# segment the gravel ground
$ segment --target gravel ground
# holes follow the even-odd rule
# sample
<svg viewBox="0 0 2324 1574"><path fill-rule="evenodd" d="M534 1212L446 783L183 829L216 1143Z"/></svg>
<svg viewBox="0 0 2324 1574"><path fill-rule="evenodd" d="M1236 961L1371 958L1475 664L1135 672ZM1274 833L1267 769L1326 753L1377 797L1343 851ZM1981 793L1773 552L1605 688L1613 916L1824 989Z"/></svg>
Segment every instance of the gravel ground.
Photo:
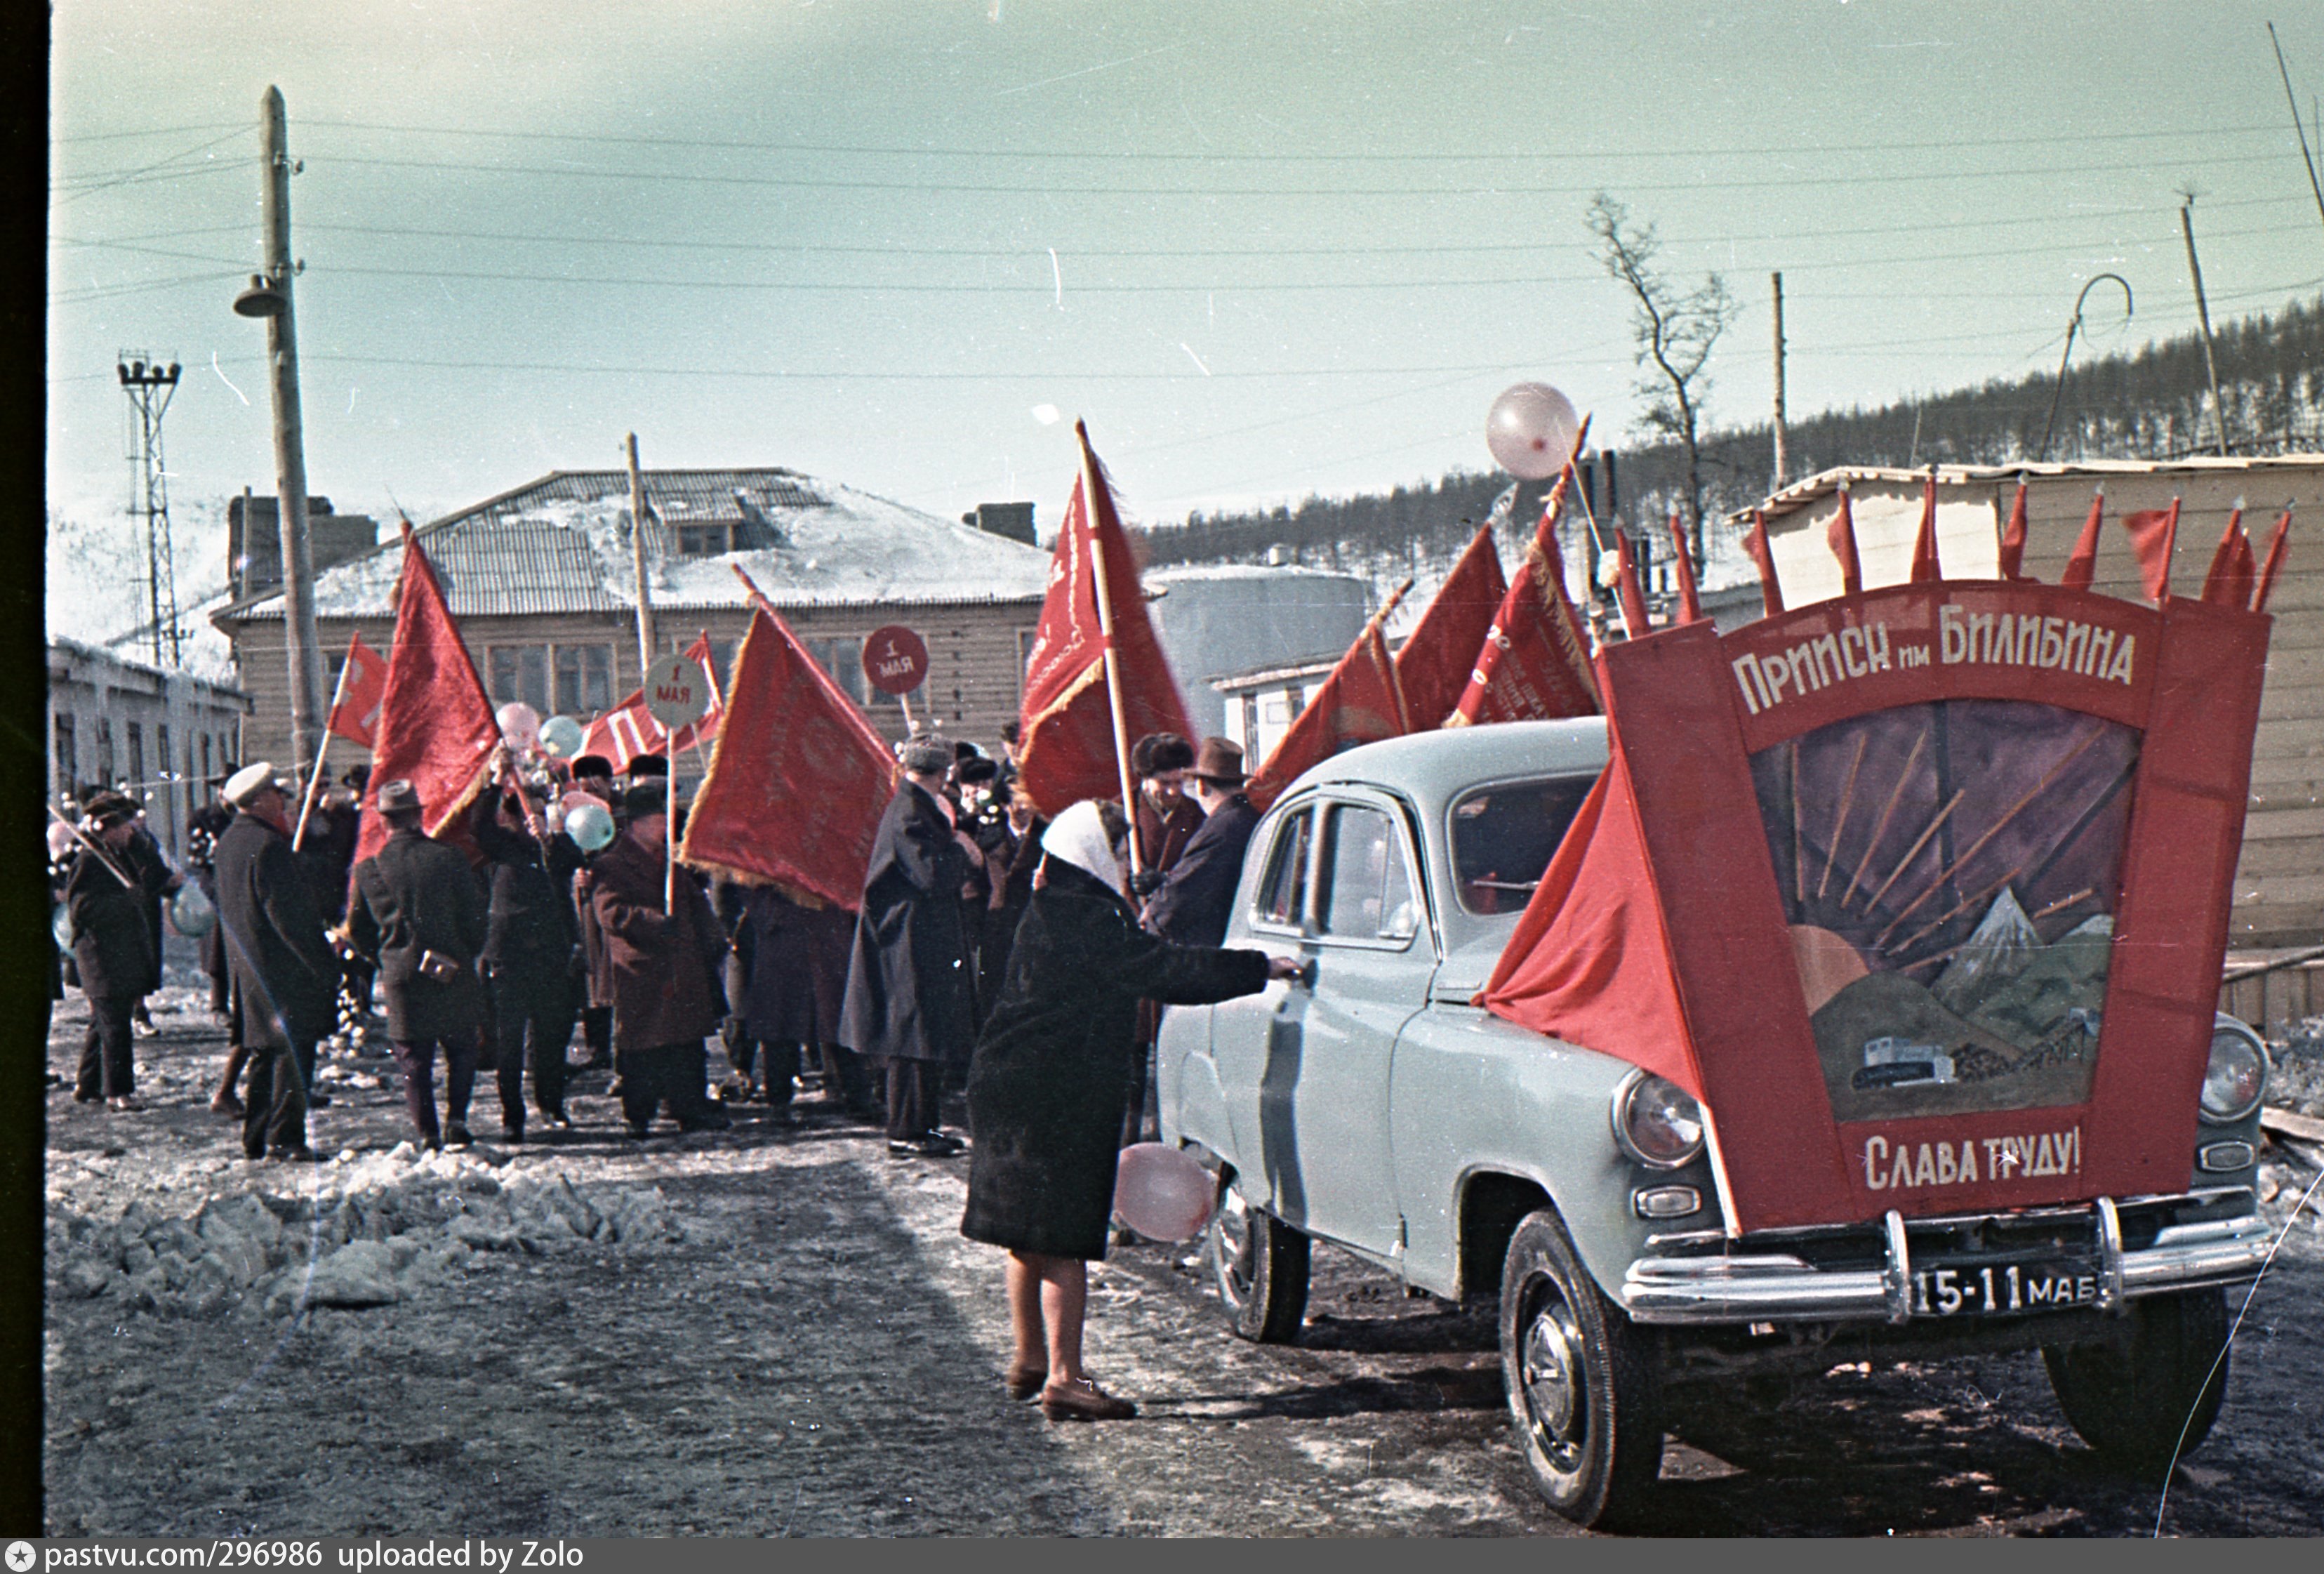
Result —
<svg viewBox="0 0 2324 1574"><path fill-rule="evenodd" d="M957 1236L965 1162L890 1161L875 1133L805 1105L797 1125L745 1111L733 1132L625 1143L601 1081L584 1082L571 1138L503 1147L490 1087L478 1095L475 1151L418 1161L382 1060L328 1060L337 1104L311 1117L320 1167L245 1165L232 1125L206 1110L224 1042L189 992L171 990L139 1054L146 1112L115 1116L51 1093L47 1475L49 1534L1569 1534L1535 1499L1508 1437L1489 1312L1420 1299L1343 1255L1319 1251L1309 1324L1297 1347L1259 1348L1231 1339L1188 1247L1120 1247L1093 1280L1091 1370L1145 1407L1134 1423L1059 1427L1000 1393L1008 1345L999 1255ZM1674 1420L1658 1527L1677 1534L2149 1534L2161 1486L2103 1472L2058 1414L2036 1356L1837 1368L1790 1389L1762 1385ZM2295 1220L2242 1326L2223 1420L2169 1486L2166 1534L2317 1534L2324 1523L2324 1213ZM2286 1154L2265 1176L2279 1223L2318 1171ZM59 1010L49 1059L69 1073L83 1019L77 998Z"/></svg>

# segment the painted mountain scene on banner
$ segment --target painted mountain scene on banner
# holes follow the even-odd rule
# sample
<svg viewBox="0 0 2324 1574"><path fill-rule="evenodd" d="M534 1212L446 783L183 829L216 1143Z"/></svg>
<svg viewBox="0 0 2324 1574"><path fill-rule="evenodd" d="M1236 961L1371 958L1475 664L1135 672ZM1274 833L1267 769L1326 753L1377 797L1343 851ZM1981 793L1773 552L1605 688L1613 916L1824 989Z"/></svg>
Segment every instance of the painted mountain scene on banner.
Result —
<svg viewBox="0 0 2324 1574"><path fill-rule="evenodd" d="M1753 756L1755 784L1835 1118L1842 1122L2068 1105L2088 1098L2095 1067L2138 739L2131 728L2057 708L2016 701L1953 700L1887 710L1837 723Z"/></svg>

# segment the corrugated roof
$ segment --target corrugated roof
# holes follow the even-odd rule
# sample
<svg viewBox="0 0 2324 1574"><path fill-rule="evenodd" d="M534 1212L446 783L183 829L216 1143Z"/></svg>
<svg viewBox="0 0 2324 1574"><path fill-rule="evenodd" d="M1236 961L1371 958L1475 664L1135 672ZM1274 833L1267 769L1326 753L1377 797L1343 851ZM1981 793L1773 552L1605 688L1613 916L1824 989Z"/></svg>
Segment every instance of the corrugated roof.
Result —
<svg viewBox="0 0 2324 1574"><path fill-rule="evenodd" d="M741 565L777 606L981 604L1039 600L1046 588L1049 553L859 491L778 468L644 471L649 595L656 606L676 609L741 606L749 596L730 566ZM417 533L442 579L455 616L627 611L634 603L627 471L557 471L422 528ZM402 558L399 541L318 574L315 607L322 617L389 616ZM724 526L737 551L687 556L678 551L684 526ZM222 620L281 617L278 590L216 615Z"/></svg>
<svg viewBox="0 0 2324 1574"><path fill-rule="evenodd" d="M2288 469L2315 469L2324 466L2324 453L2241 457L2192 456L2169 460L2095 460L1988 465L1941 465L1915 468L1874 466L1841 466L1826 469L1770 494L1758 506L1771 520L1808 505L1836 491L1843 479L1851 486L1863 482L1917 484L1933 471L1941 486L2013 482L2021 476L2037 478L2087 477L2096 480L2127 475L2248 473ZM1748 526L1753 511L1746 509L1729 516L1731 522Z"/></svg>

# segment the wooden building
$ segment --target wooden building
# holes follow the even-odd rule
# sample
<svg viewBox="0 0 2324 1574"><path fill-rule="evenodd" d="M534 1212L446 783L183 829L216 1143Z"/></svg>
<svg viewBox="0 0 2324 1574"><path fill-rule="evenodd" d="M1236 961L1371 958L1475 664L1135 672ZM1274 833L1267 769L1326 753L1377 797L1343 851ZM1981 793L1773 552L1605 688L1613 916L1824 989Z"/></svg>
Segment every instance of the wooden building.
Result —
<svg viewBox="0 0 2324 1574"><path fill-rule="evenodd" d="M2198 594L2230 511L2240 498L2258 551L2287 503L2296 505L2288 557L2268 606L2274 618L2229 941L2236 948L2296 947L2324 941L2324 454L1987 467L1936 466L1940 557L1950 579L1997 577L1998 539L2022 475L2028 482L2028 538L2022 571L2039 580L2056 582L2089 513L2094 488L2104 487L2105 513L2094 589L2128 598L2143 598L2143 585L2121 515L2181 504L2170 583L2179 595ZM1840 577L1825 539L1847 481L1866 584L1877 587L1906 579L1929 470L1839 467L1790 486L1765 501L1771 547L1787 606L1837 596Z"/></svg>
<svg viewBox="0 0 2324 1574"><path fill-rule="evenodd" d="M51 636L46 661L50 801L61 805L84 785L111 786L126 792L143 806L148 827L174 859L184 859L190 817L209 796L210 785L238 758L240 730L251 702L241 690L180 671L159 668L79 641Z"/></svg>
<svg viewBox="0 0 2324 1574"><path fill-rule="evenodd" d="M1040 612L1050 554L1003 534L944 520L841 485L776 468L644 472L648 593L659 651L682 650L707 633L722 685L752 615L749 594L733 569L744 569L830 672L891 739L907 730L899 702L867 690L859 659L864 636L886 624L906 625L928 644L928 680L910 699L914 718L998 753L999 727L1018 714L1025 658ZM545 717L565 713L585 723L640 687L628 475L623 470L558 471L423 527L417 533L446 588L451 609L495 705L522 699ZM225 606L211 616L233 641L236 666L255 707L244 727L245 758L290 759L285 623L279 589ZM317 625L333 686L352 634L387 653L403 546L395 539L316 575ZM331 740L333 772L366 756L355 745Z"/></svg>

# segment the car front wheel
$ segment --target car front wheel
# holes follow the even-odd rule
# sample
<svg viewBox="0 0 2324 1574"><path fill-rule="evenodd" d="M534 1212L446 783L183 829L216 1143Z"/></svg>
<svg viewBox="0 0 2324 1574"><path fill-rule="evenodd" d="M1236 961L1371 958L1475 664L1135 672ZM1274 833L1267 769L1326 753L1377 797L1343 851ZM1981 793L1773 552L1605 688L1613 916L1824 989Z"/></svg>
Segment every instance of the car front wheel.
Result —
<svg viewBox="0 0 2324 1574"><path fill-rule="evenodd" d="M2144 1474L2160 1472L2197 1449L2217 1419L2227 1382L2228 1319L2222 1290L2215 1288L2137 1300L2128 1311L2132 1326L2126 1343L2045 1347L2043 1356L2054 1393L2069 1421L2095 1452L2114 1463Z"/></svg>
<svg viewBox="0 0 2324 1574"><path fill-rule="evenodd" d="M1519 1446L1539 1492L1556 1513L1583 1526L1633 1520L1658 1477L1664 1439L1658 1353L1651 1336L1637 1329L1597 1290L1554 1210L1543 1209L1525 1217L1511 1237L1505 1260L1500 1300L1499 1338L1508 1403Z"/></svg>
<svg viewBox="0 0 2324 1574"><path fill-rule="evenodd" d="M1207 1230L1205 1253L1214 1285L1237 1335L1258 1343L1290 1343L1303 1326L1309 1282L1310 1242L1305 1235L1248 1203L1227 1178L1222 1178L1220 1199Z"/></svg>

